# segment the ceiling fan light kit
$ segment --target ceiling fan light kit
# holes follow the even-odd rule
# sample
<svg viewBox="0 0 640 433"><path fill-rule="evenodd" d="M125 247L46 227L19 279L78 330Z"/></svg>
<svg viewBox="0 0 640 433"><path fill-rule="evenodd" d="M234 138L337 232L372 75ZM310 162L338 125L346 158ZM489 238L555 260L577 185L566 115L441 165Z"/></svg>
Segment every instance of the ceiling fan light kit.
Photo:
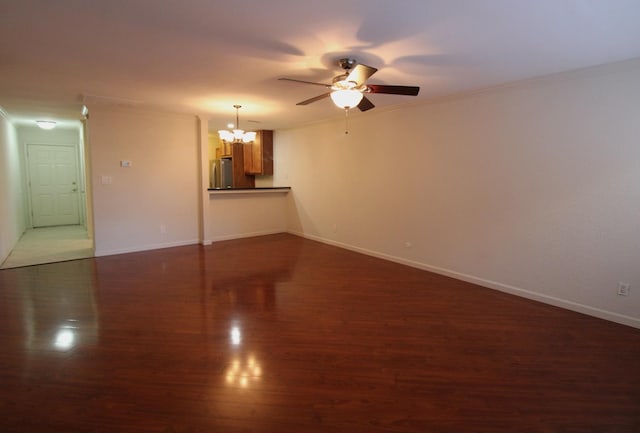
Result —
<svg viewBox="0 0 640 433"><path fill-rule="evenodd" d="M218 131L220 139L223 141L231 143L234 142L241 142L248 143L254 141L256 138L256 132L252 131L245 132L245 131L239 128L239 109L242 107L239 105L233 105L236 110L236 120L235 129L230 130L220 130Z"/></svg>
<svg viewBox="0 0 640 433"><path fill-rule="evenodd" d="M330 96L335 105L341 108L346 109L350 109L358 106L364 95L359 91L355 89L340 89L334 91L330 93Z"/></svg>

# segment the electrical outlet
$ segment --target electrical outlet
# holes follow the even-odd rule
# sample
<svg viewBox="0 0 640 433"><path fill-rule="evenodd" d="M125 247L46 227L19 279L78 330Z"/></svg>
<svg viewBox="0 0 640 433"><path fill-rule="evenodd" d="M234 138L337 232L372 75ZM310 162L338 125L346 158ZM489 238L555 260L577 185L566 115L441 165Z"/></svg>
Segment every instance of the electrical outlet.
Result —
<svg viewBox="0 0 640 433"><path fill-rule="evenodd" d="M619 282L618 287L617 294L620 296L629 296L630 292L630 285L629 283Z"/></svg>

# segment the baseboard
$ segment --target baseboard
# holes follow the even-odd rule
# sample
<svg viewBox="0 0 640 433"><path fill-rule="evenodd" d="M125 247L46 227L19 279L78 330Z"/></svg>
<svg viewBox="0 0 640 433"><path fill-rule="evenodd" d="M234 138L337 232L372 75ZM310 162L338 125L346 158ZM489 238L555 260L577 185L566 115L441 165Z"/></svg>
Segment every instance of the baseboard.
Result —
<svg viewBox="0 0 640 433"><path fill-rule="evenodd" d="M439 274L474 284L558 307L640 329L640 319L591 306L552 296L539 293L471 275L386 254L317 236L290 230L288 233L305 238L367 255Z"/></svg>
<svg viewBox="0 0 640 433"><path fill-rule="evenodd" d="M194 239L192 240L180 241L146 245L133 247L129 248L109 250L102 250L96 248L95 252L95 256L98 257L121 254L153 250L198 244L200 243L198 239Z"/></svg>
<svg viewBox="0 0 640 433"><path fill-rule="evenodd" d="M206 240L202 241L202 245L207 245L215 242L231 240L251 237L262 236L281 233L287 233L287 230L278 229L276 230L268 230L252 232L232 234L231 235L215 236L210 240Z"/></svg>

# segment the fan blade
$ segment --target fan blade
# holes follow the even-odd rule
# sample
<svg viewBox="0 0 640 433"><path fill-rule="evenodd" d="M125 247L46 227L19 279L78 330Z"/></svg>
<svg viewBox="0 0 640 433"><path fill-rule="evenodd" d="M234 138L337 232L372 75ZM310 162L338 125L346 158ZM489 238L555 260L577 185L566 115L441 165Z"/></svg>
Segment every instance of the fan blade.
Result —
<svg viewBox="0 0 640 433"><path fill-rule="evenodd" d="M375 107L375 105L365 96L364 95L361 101L357 106L359 110L363 112L371 109Z"/></svg>
<svg viewBox="0 0 640 433"><path fill-rule="evenodd" d="M366 65L361 64L357 64L349 73L345 81L350 81L355 82L357 86L363 85L362 84L377 71L377 69Z"/></svg>
<svg viewBox="0 0 640 433"><path fill-rule="evenodd" d="M284 81L288 81L306 84L308 84L326 87L326 88L330 88L333 86L329 84L328 84L312 82L288 78L278 78L278 80Z"/></svg>
<svg viewBox="0 0 640 433"><path fill-rule="evenodd" d="M367 85L367 91L371 93L394 94L403 95L414 96L418 95L420 88L416 86L401 86L379 85L375 85Z"/></svg>
<svg viewBox="0 0 640 433"><path fill-rule="evenodd" d="M303 101L296 104L297 105L307 105L314 102L318 101L325 98L329 97L331 92L329 92L324 94L323 94Z"/></svg>

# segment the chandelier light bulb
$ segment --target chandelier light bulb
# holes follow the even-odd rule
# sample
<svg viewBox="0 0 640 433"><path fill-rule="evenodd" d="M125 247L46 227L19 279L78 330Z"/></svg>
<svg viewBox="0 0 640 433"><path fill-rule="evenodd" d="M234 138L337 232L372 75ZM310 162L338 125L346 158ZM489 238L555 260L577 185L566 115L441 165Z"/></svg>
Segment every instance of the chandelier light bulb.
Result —
<svg viewBox="0 0 640 433"><path fill-rule="evenodd" d="M256 132L250 131L252 132L248 132L244 133L243 138L242 137L243 142L248 143L256 140Z"/></svg>

